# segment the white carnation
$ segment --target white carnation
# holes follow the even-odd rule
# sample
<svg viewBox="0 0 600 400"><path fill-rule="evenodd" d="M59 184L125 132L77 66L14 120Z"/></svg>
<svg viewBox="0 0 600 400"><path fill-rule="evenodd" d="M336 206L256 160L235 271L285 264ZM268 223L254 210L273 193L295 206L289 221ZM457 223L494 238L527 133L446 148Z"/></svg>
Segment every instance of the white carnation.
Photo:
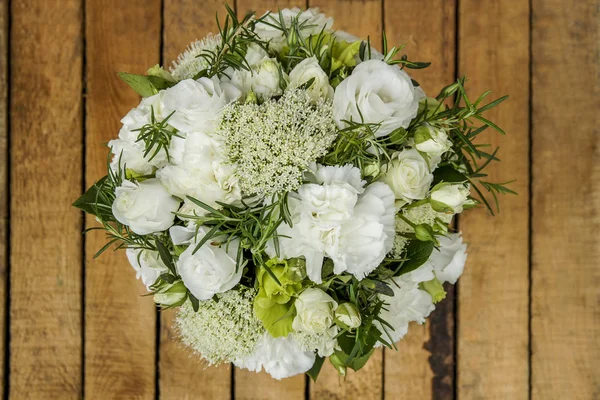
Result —
<svg viewBox="0 0 600 400"><path fill-rule="evenodd" d="M310 369L313 365L316 357L313 351L304 350L291 334L286 337L273 338L270 334L266 333L259 339L253 352L248 356L235 361L234 364L240 368L248 369L255 372L259 372L263 369L275 379L281 379L304 373Z"/></svg>
<svg viewBox="0 0 600 400"><path fill-rule="evenodd" d="M427 196L431 184L433 180L433 176L425 159L414 149L403 149L401 152L397 152L392 155L392 161L388 164L386 172L381 180L390 186L395 195L396 199L402 200L406 202L423 199Z"/></svg>
<svg viewBox="0 0 600 400"><path fill-rule="evenodd" d="M347 165L343 167L333 166L317 166L314 175L315 183L305 184L300 187L296 196L290 196L289 205L293 223L293 228L285 224L279 228L281 257L288 258L305 256L306 260L307 274L312 281L320 283L324 257L330 257L334 263L334 273L339 274L345 271L361 279L374 270L383 260L392 247L394 238L394 195L388 186L379 181L363 188L365 182L360 180L360 169ZM276 256L274 247L270 246L267 250L272 258Z"/></svg>
<svg viewBox="0 0 600 400"><path fill-rule="evenodd" d="M242 274L242 268L237 268L236 262L239 240L235 239L228 241L224 237L221 246L213 244L216 240L215 238L205 243L194 253L197 243L207 234L208 230L202 226L197 228L196 235L189 241L189 247L180 255L176 264L178 272L189 291L199 300L209 300L217 293L227 292L240 282Z"/></svg>
<svg viewBox="0 0 600 400"><path fill-rule="evenodd" d="M126 251L126 255L129 262L136 272L136 278L141 279L148 290L150 290L150 286L154 284L158 278L162 273L167 271L167 268L162 261L157 251L153 251L145 249L140 249L128 248Z"/></svg>
<svg viewBox="0 0 600 400"><path fill-rule="evenodd" d="M329 83L329 77L321 67L316 57L314 56L305 59L298 64L294 68L290 73L289 78L290 80L288 88L297 88L302 86L311 80L313 80L312 84L306 90L313 101L316 102L320 99L332 99L334 94L334 90Z"/></svg>
<svg viewBox="0 0 600 400"><path fill-rule="evenodd" d="M168 115L173 113L169 120L169 124L180 131L185 133L196 132L211 133L214 129L214 122L217 118L220 111L231 102L236 100L241 96L241 92L233 85L227 82L221 82L214 76L213 78L201 78L196 81L187 79L164 91L163 100L163 114Z"/></svg>
<svg viewBox="0 0 600 400"><path fill-rule="evenodd" d="M145 235L166 230L174 224L174 213L179 208L180 202L171 196L161 184L158 179L153 178L137 183L128 180L124 180L121 186L116 188L115 193L116 197L112 205L112 210L113 214L118 221L130 227L132 231L140 235Z"/></svg>
<svg viewBox="0 0 600 400"><path fill-rule="evenodd" d="M462 237L460 233L450 233L445 237L439 237L439 249L434 249L429 259L426 263L434 269L436 277L442 282L449 282L453 285L463 272L467 257L466 249L467 245L462 242Z"/></svg>
<svg viewBox="0 0 600 400"><path fill-rule="evenodd" d="M350 121L380 124L379 128L375 135L379 137L387 135L397 128L405 128L409 126L410 122L417 114L420 95L415 89L408 74L396 67L379 60L369 60L359 64L348 78L341 82L335 91L333 103L335 121L341 129L345 126L344 120Z"/></svg>

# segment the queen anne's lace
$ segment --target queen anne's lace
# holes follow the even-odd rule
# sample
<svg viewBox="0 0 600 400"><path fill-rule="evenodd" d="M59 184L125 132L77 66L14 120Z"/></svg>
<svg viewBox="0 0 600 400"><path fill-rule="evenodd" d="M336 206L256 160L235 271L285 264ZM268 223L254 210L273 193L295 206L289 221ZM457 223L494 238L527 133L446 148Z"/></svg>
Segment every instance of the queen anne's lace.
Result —
<svg viewBox="0 0 600 400"><path fill-rule="evenodd" d="M287 92L278 100L271 100L261 104L235 104L224 110L217 134L222 140L224 153L231 163L235 164L242 193L248 195L255 194L264 195L295 190L300 186L303 172L308 169L309 164L325 153L337 135L330 101L321 100L315 105L305 90L292 90Z"/></svg>
<svg viewBox="0 0 600 400"><path fill-rule="evenodd" d="M221 42L221 36L210 34L202 40L198 40L190 44L187 49L183 53L179 55L176 61L174 61L170 70L173 77L178 81L192 78L204 69L210 66L203 57L198 57L203 51L207 50L214 51Z"/></svg>
<svg viewBox="0 0 600 400"><path fill-rule="evenodd" d="M201 302L197 313L187 301L179 310L176 320L175 325L184 343L196 352L211 365L229 362L246 357L254 350L257 342L264 332L262 324L253 314L252 302L256 294L255 289L247 289L240 286L238 290L231 290L218 295L211 300Z"/></svg>

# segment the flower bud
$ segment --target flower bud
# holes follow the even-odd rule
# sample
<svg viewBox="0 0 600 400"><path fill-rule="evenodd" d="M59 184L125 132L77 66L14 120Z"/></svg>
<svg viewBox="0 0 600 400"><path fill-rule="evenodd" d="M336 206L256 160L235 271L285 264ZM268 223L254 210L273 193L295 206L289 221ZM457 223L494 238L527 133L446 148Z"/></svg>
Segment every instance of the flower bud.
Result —
<svg viewBox="0 0 600 400"><path fill-rule="evenodd" d="M181 305L187 297L187 289L181 280L176 282L172 284L168 284L161 288L158 292L154 294L154 302L158 305L164 307L173 307Z"/></svg>
<svg viewBox="0 0 600 400"><path fill-rule="evenodd" d="M435 187L431 194L431 198L430 203L433 209L438 212L451 213L457 214L463 212L463 206L473 203L468 198L470 193L469 189L462 184L440 184Z"/></svg>
<svg viewBox="0 0 600 400"><path fill-rule="evenodd" d="M331 363L338 372L340 375L345 377L347 373L347 368L343 363L341 359L335 354L334 354L329 357L329 359Z"/></svg>
<svg viewBox="0 0 600 400"><path fill-rule="evenodd" d="M346 327L352 329L359 327L361 324L361 319L360 312L354 304L347 302L339 305L335 313L336 321L344 325L343 327Z"/></svg>
<svg viewBox="0 0 600 400"><path fill-rule="evenodd" d="M157 64L147 70L147 74L151 76L155 76L163 79L170 82L175 82L175 80L171 74L162 67Z"/></svg>
<svg viewBox="0 0 600 400"><path fill-rule="evenodd" d="M441 90L439 96L438 94L437 99L445 98L450 96L455 93L458 89L459 88L459 84L458 83L454 83L445 87Z"/></svg>
<svg viewBox="0 0 600 400"><path fill-rule="evenodd" d="M374 178L378 177L381 172L381 169L380 164L375 162L376 163L369 163L363 166L362 172L364 177L370 177Z"/></svg>
<svg viewBox="0 0 600 400"><path fill-rule="evenodd" d="M443 287L441 282L437 278L434 279L426 282L422 282L420 285L422 290L427 291L430 295L434 304L439 302L446 298L446 292Z"/></svg>
<svg viewBox="0 0 600 400"><path fill-rule="evenodd" d="M429 225L425 224L420 224L415 226L415 232L416 238L420 241L426 242L430 241L432 242L436 242L436 240L434 236L433 228Z"/></svg>

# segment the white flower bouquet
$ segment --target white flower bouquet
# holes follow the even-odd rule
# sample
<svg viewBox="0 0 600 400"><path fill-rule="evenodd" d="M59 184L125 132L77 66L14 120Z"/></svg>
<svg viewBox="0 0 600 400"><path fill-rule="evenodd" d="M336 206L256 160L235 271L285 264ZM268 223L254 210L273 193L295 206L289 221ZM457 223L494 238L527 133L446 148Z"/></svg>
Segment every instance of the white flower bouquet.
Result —
<svg viewBox="0 0 600 400"><path fill-rule="evenodd" d="M481 203L493 211L484 191L497 202L497 194L512 193L505 185L486 181L482 170L497 157L472 141L488 128L504 132L481 114L502 102L506 97L482 104L488 92L471 102L464 89L464 77L442 89L435 98L428 97L405 70L428 67L428 63L409 61L398 46L389 49L384 35L382 53L352 35L332 29L333 21L316 10L287 9L257 17L251 14L240 20L230 8L218 33L191 44L168 71L156 65L145 75L119 74L143 99L123 119L118 138L111 140L107 174L73 204L96 217L109 239L97 256L112 245L125 250L129 261L160 308L179 308L175 324L183 342L210 365L226 362L255 371L264 370L279 379L306 372L315 380L326 357L343 376L348 368L359 370L379 345L392 348L406 333L411 320L422 324L445 294L443 283L453 284L462 273L467 257L460 233L452 233L452 216Z"/></svg>

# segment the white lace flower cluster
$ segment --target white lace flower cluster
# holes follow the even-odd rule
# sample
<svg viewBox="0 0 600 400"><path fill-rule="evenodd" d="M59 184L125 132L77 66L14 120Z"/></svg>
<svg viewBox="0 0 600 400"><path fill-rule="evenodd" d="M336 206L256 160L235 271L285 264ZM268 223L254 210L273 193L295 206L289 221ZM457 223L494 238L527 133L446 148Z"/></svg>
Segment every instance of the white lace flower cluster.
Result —
<svg viewBox="0 0 600 400"><path fill-rule="evenodd" d="M390 345L405 336L410 322L423 323L445 294L443 283L455 284L466 263L466 247L460 234L451 232L452 217L475 204L469 193L474 169L461 153L465 138L457 138L459 117L448 118L439 99L428 98L406 71L414 64L394 54L380 54L358 38L333 29L333 20L315 9L302 10L295 8L230 25L236 29L195 41L175 60L169 73L156 65L144 76L128 75L127 81L144 99L124 117L118 137L108 143L113 155L107 177L82 197L86 211L93 213L116 242L127 248L127 258L159 307L180 307L175 325L184 343L211 365L226 362L254 371L263 370L279 379L318 369L322 358L329 358L339 372L361 368L375 345Z"/></svg>
<svg viewBox="0 0 600 400"><path fill-rule="evenodd" d="M275 193L286 192L297 189L309 164L325 154L336 136L335 126L332 119L331 103L320 97L315 105L311 104L311 97L305 90L290 90L285 92L280 99L267 101L262 104L235 104L225 109L217 133L221 138L224 155L235 164L242 193L248 195L264 195L269 196Z"/></svg>

